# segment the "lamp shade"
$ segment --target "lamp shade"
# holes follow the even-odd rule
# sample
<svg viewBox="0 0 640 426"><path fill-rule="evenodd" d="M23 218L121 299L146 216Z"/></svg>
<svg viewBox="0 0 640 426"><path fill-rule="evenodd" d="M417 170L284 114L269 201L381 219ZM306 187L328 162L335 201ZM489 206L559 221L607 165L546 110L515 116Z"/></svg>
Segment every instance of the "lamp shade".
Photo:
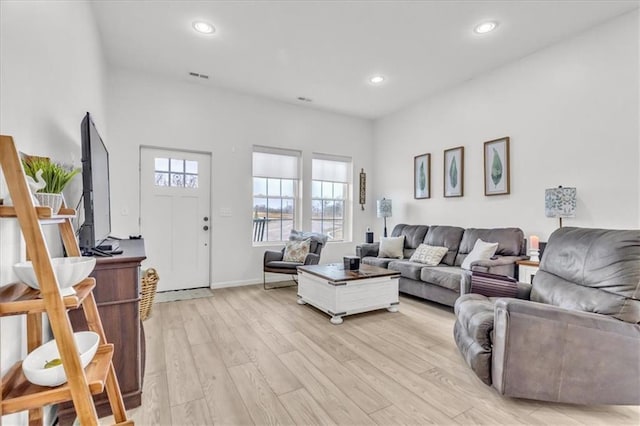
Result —
<svg viewBox="0 0 640 426"><path fill-rule="evenodd" d="M384 218L391 217L392 215L392 200L383 198L382 200L378 200L377 203L377 217L380 218Z"/></svg>
<svg viewBox="0 0 640 426"><path fill-rule="evenodd" d="M560 187L547 189L545 191L545 217L575 217L577 200L576 202L577 192L576 188L558 186Z"/></svg>

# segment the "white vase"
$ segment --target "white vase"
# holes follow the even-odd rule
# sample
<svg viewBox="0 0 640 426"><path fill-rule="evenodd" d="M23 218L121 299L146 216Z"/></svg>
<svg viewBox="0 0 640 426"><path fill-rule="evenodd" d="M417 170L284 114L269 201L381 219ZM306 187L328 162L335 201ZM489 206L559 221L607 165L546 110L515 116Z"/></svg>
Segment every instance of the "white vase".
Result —
<svg viewBox="0 0 640 426"><path fill-rule="evenodd" d="M54 215L58 213L61 207L63 199L60 193L55 194L49 193L42 193L38 192L34 194L41 206L51 207L52 211Z"/></svg>

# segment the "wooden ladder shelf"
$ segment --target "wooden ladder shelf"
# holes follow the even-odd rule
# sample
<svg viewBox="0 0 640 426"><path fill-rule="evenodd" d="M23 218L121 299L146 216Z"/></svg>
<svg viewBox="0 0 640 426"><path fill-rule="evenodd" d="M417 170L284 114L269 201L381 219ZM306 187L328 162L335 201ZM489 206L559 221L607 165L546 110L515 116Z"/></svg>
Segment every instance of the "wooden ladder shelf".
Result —
<svg viewBox="0 0 640 426"><path fill-rule="evenodd" d="M72 400L81 425L98 425L98 419L92 395L100 393L106 389L116 425L134 424L127 417L121 393L113 365L113 345L107 342L93 294L95 279L88 278L75 285L75 295L62 298L42 229L43 224L57 224L68 256L79 257L81 253L73 231L71 220L75 215L75 211L64 208L57 214L52 214L51 208L35 206L26 181L22 165L12 137L0 135L0 163L14 206L0 206L0 218L17 218L26 244L27 255L32 261L41 291L34 290L21 282L0 287L0 316L27 315L27 351L31 352L42 344L42 313L47 314L68 381L59 387L45 387L32 384L25 379L20 362L16 363L0 381L0 416L21 411L29 410L29 425L43 425L43 406ZM89 328L100 336L100 344L94 358L86 369L82 368L67 309L76 309L82 306Z"/></svg>

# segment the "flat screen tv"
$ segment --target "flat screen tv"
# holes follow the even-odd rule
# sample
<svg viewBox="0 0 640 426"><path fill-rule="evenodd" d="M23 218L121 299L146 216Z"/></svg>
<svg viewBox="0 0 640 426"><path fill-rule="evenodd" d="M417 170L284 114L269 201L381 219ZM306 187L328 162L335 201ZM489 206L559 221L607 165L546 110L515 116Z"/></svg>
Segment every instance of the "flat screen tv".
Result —
<svg viewBox="0 0 640 426"><path fill-rule="evenodd" d="M83 194L84 208L84 222L79 231L79 244L84 253L92 253L109 235L111 231L110 196L109 171L109 154L97 130L90 114L87 113L81 123Z"/></svg>

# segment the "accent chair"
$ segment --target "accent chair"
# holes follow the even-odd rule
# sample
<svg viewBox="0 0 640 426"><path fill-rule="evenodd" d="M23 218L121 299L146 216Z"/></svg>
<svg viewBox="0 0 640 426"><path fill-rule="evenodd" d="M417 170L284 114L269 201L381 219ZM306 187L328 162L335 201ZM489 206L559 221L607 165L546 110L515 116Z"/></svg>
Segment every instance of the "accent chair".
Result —
<svg viewBox="0 0 640 426"><path fill-rule="evenodd" d="M613 230L566 227L556 230L550 237L538 271L532 285L521 283L518 298L490 298L477 294L464 294L455 303L456 322L454 328L455 341L464 359L481 380L505 396L566 403L640 405L640 230Z"/></svg>
<svg viewBox="0 0 640 426"><path fill-rule="evenodd" d="M269 250L265 251L263 261L263 288L266 290L285 287L286 286L267 287L266 280L266 273L289 274L295 283L287 287L297 285L297 266L318 264L323 247L326 245L328 237L325 235L317 233L292 230L288 241L303 241L310 238L310 248L304 262L283 261L286 246L279 251Z"/></svg>

